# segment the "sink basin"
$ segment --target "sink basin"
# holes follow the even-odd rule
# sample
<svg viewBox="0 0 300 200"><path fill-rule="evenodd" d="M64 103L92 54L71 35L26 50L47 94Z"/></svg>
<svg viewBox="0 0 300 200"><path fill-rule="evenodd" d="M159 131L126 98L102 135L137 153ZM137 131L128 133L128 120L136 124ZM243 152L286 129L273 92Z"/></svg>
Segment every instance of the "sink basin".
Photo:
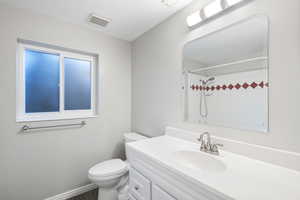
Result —
<svg viewBox="0 0 300 200"><path fill-rule="evenodd" d="M226 166L222 161L217 159L212 155L207 154L202 152L190 151L177 151L172 154L172 155L176 162L187 167L195 169L200 169L206 171L218 172L222 172L226 170Z"/></svg>

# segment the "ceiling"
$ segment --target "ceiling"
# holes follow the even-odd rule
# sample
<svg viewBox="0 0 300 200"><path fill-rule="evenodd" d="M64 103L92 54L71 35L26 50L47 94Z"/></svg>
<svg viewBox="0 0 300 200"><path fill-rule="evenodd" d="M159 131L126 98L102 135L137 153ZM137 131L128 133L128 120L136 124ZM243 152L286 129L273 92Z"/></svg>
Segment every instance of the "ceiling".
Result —
<svg viewBox="0 0 300 200"><path fill-rule="evenodd" d="M106 33L115 37L129 41L132 41L179 10L183 8L193 1L191 0L178 0L175 5L169 7L161 3L161 0L0 0L0 2L15 7L27 9L44 15L52 16L71 23L83 25ZM98 15L113 20L106 28L101 28L93 26L87 23L87 19L90 13L94 13Z"/></svg>

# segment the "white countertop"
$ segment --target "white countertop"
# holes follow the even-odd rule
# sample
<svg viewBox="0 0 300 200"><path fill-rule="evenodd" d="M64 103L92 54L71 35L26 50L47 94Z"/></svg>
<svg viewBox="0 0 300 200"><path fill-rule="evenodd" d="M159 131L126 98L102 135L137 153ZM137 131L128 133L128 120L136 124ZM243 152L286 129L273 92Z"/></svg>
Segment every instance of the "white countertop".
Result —
<svg viewBox="0 0 300 200"><path fill-rule="evenodd" d="M199 144L183 140L175 137L167 136L163 136L126 144L128 148L133 148L134 150L142 153L153 160L174 172L184 176L187 181L193 181L193 183L199 183L199 187L206 187L237 200L300 200L300 172L267 163L229 152L220 151L220 156L217 156L204 153L206 155L211 156L221 161L226 165L226 169L220 172L216 172L208 170L203 170L199 168L191 168L183 164L178 163L174 158L173 153L179 151L192 151L199 152Z"/></svg>

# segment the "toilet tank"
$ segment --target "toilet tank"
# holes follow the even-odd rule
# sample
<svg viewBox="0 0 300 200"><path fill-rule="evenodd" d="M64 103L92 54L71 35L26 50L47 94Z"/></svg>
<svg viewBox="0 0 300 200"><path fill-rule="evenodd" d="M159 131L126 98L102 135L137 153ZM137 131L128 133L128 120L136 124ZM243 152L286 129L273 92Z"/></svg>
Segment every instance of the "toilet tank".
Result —
<svg viewBox="0 0 300 200"><path fill-rule="evenodd" d="M124 139L125 143L133 142L136 141L141 140L149 138L147 137L142 135L134 132L130 132L132 133L124 133Z"/></svg>

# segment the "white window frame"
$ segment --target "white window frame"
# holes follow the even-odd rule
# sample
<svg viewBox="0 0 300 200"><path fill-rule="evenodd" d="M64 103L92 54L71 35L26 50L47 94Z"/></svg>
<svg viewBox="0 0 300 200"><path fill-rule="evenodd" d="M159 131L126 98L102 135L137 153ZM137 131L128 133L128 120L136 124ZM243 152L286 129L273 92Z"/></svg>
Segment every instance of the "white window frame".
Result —
<svg viewBox="0 0 300 200"><path fill-rule="evenodd" d="M51 48L42 47L29 44L18 43L18 47L17 74L16 114L16 121L19 122L35 121L56 120L84 118L96 117L96 100L97 102L96 93L96 76L97 72L96 65L96 57L91 55L87 55L79 53L74 53L70 51ZM59 112L52 112L30 113L26 113L25 110L25 54L25 50L31 50L53 54L59 55L60 59L60 65L59 94ZM65 78L64 69L64 58L70 58L88 61L91 63L91 110L64 110L64 76Z"/></svg>

